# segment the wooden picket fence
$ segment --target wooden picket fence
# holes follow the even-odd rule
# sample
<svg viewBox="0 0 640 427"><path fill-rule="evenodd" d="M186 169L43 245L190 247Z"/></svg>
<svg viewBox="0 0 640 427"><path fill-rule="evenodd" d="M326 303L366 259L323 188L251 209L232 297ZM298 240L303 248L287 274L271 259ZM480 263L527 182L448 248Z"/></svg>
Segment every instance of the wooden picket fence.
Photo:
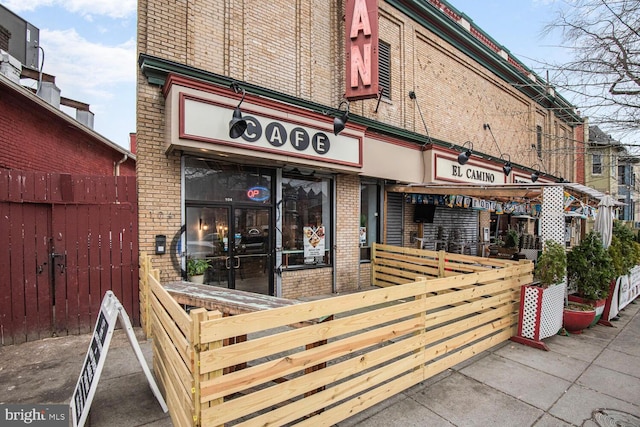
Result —
<svg viewBox="0 0 640 427"><path fill-rule="evenodd" d="M532 262L511 262L377 245L372 268L377 285L383 282L387 285L374 290L235 315L199 308L186 312L158 281L159 273L150 268L150 259L143 255L140 264L142 317L145 330L153 336L154 370L165 395L173 423L178 426L271 425L331 426L512 337L516 333L521 286L532 281Z"/></svg>

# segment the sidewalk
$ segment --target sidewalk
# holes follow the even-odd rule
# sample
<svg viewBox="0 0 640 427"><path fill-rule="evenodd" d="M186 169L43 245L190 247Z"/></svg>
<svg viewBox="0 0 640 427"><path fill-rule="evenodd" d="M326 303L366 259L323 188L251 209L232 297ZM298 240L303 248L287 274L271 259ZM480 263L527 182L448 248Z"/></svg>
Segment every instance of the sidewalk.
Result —
<svg viewBox="0 0 640 427"><path fill-rule="evenodd" d="M547 352L511 342L506 342L338 424L342 427L411 426L585 426L590 427L615 425L616 421L626 421L625 426L640 426L640 302L627 306L613 328L598 325L579 335L564 336L556 335L545 340L551 351ZM14 346L0 347L0 403L69 403L92 335L53 338ZM87 424L94 427L172 426L169 415L163 413L153 394L123 330L116 330L111 343ZM151 369L151 341L145 340L140 329L136 327L136 334Z"/></svg>

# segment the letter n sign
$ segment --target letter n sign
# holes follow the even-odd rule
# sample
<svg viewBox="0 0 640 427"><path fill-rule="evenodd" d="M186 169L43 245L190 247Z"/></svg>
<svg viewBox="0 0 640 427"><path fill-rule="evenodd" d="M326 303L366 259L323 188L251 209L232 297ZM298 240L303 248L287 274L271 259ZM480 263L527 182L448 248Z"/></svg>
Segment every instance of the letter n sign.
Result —
<svg viewBox="0 0 640 427"><path fill-rule="evenodd" d="M360 99L377 98L379 90L378 47L379 30L378 25L378 9L377 0L347 0L346 5L345 32L346 74L346 98L351 101Z"/></svg>

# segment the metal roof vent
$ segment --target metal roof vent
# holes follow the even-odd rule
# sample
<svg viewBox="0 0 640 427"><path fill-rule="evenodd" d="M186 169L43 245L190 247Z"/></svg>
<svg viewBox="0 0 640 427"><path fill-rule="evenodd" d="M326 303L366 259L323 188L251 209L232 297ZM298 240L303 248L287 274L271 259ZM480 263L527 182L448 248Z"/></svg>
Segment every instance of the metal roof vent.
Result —
<svg viewBox="0 0 640 427"><path fill-rule="evenodd" d="M53 82L49 82L43 81L40 85L36 94L41 98L50 104L57 108L60 108L60 96L61 90Z"/></svg>

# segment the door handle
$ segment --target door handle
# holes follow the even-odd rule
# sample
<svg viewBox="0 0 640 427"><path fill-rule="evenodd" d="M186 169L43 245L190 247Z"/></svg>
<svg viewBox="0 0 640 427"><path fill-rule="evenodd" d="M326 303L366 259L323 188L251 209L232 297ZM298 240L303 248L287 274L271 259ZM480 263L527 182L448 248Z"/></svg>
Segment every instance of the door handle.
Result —
<svg viewBox="0 0 640 427"><path fill-rule="evenodd" d="M225 257L225 267L227 270L231 268L230 263L230 257Z"/></svg>
<svg viewBox="0 0 640 427"><path fill-rule="evenodd" d="M236 263L234 265L234 269L239 269L240 267L240 258L241 257L237 256L232 257L235 258Z"/></svg>
<svg viewBox="0 0 640 427"><path fill-rule="evenodd" d="M55 253L51 253L52 263L55 270L56 267L60 268L60 274L64 274L66 269L66 254ZM62 258L62 262L56 262L56 258Z"/></svg>

